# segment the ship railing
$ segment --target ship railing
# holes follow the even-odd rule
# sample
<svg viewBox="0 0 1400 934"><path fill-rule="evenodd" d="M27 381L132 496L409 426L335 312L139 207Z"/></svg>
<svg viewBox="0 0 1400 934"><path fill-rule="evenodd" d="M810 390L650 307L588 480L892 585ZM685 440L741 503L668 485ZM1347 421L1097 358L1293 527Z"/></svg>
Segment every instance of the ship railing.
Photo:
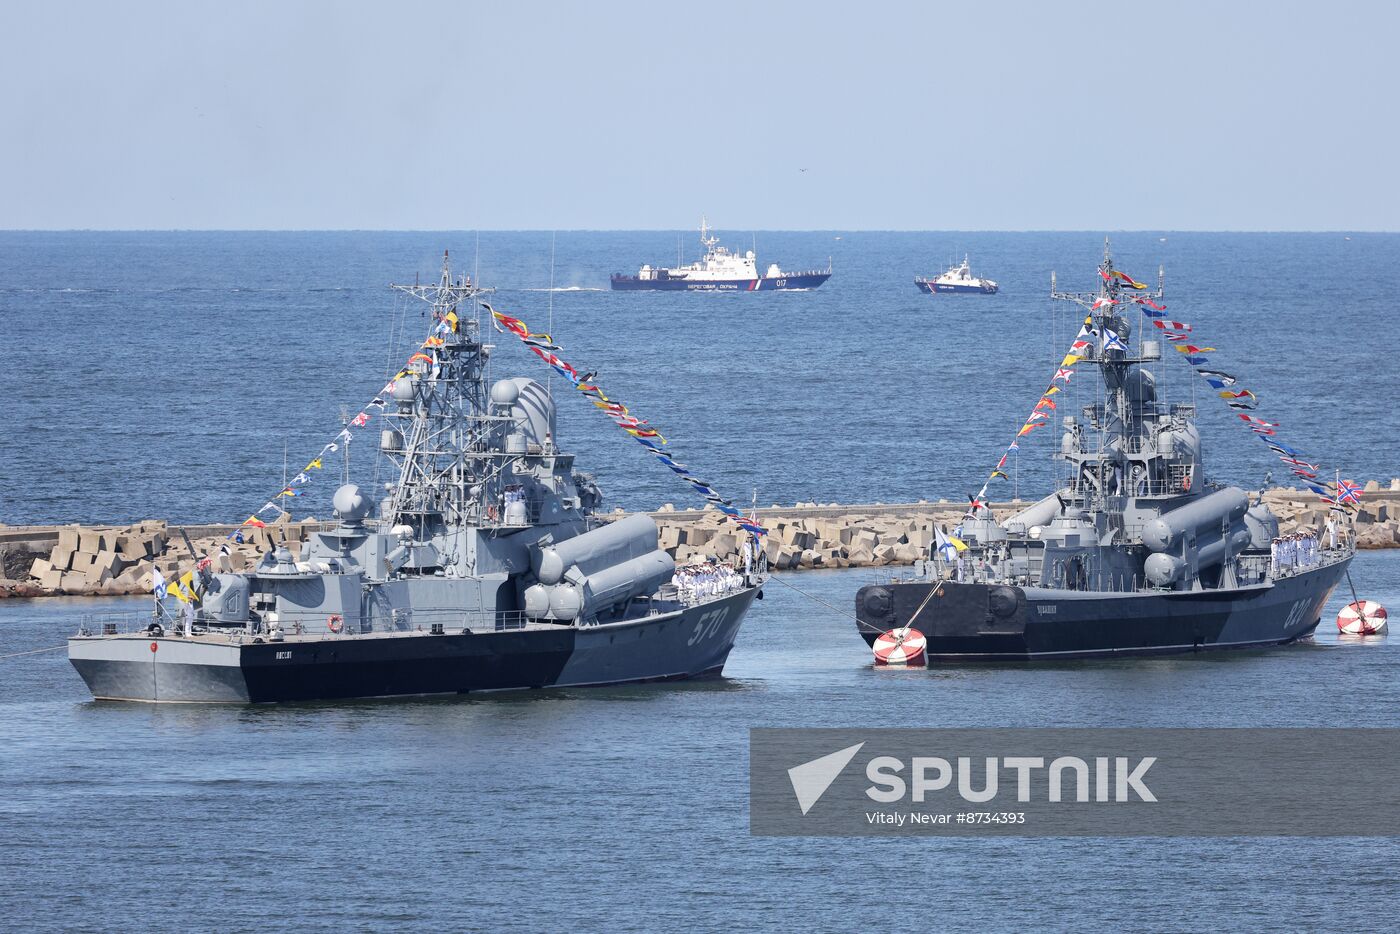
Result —
<svg viewBox="0 0 1400 934"><path fill-rule="evenodd" d="M508 513L508 507L514 503L503 500L498 504L492 506L485 517L484 524L504 528L524 528L539 524L541 513L541 502L532 498L527 498L516 502L523 502L526 508L524 518L512 518Z"/></svg>
<svg viewBox="0 0 1400 934"><path fill-rule="evenodd" d="M668 597L663 592L662 597L672 599L683 606L688 607L698 606L743 590L743 583L734 585L722 586L713 589L691 590L679 589L673 594Z"/></svg>
<svg viewBox="0 0 1400 934"><path fill-rule="evenodd" d="M1241 555L1237 557L1236 570L1236 576L1241 584L1256 584L1264 582L1270 573L1271 560L1268 555Z"/></svg>
<svg viewBox="0 0 1400 934"><path fill-rule="evenodd" d="M404 608L390 613L345 618L343 614L303 613L279 613L274 622L265 617L243 623L225 623L197 618L194 623L195 636L224 637L235 643L259 639L266 640L278 629L283 638L302 636L348 636L378 633L399 633L420 632L440 634L459 632L495 632L525 629L530 621L521 610L502 611ZM166 635L184 635L185 621L178 616L156 616L151 613L89 614L80 618L78 634L84 636L108 636L137 634Z"/></svg>
<svg viewBox="0 0 1400 934"><path fill-rule="evenodd" d="M78 633L82 635L121 635L144 631L154 622L167 629L174 621L172 618L158 617L152 612L145 613L105 614L85 614L80 617Z"/></svg>
<svg viewBox="0 0 1400 934"><path fill-rule="evenodd" d="M1182 496L1191 492L1191 488L1183 488L1187 475L1183 467L1181 473L1174 473L1164 480L1142 480L1134 482L1125 478L1117 492L1109 492L1108 498L1124 499L1128 496L1151 497ZM1079 481L1070 487L1074 492L1083 494L1092 492L1092 485ZM1108 482L1112 490L1112 478Z"/></svg>
<svg viewBox="0 0 1400 934"><path fill-rule="evenodd" d="M1309 558L1297 554L1290 560L1280 558L1276 561L1272 556L1261 556L1276 579L1293 576L1336 563L1350 556L1351 552L1338 548L1329 548L1319 546Z"/></svg>
<svg viewBox="0 0 1400 934"><path fill-rule="evenodd" d="M405 608L386 613L359 617L357 626L341 626L341 634L352 629L361 634L404 632L419 632L440 633L469 631L476 632L492 632L523 629L528 623L527 616L520 610L502 611L443 609ZM327 625L317 625L316 617L308 621L296 620L292 624L301 626L301 634L318 634L335 633L335 629ZM285 633L287 629L286 616L279 620Z"/></svg>
<svg viewBox="0 0 1400 934"><path fill-rule="evenodd" d="M659 597L666 600L672 600L686 607L692 607L718 599L743 590L746 585L744 573L730 570L727 574L716 574L712 577L700 577L688 580L680 578L662 586L657 593Z"/></svg>

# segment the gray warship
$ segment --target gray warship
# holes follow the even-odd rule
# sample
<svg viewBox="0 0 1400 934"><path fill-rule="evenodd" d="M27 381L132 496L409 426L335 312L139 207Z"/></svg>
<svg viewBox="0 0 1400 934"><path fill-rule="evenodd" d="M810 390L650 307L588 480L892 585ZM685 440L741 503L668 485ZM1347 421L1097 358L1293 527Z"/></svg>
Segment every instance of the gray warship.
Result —
<svg viewBox="0 0 1400 934"><path fill-rule="evenodd" d="M915 565L914 574L862 587L855 598L858 632L869 643L888 630L912 626L926 636L928 659L954 661L1037 660L1185 652L1282 645L1312 634L1323 607L1355 555L1342 510L1334 508L1330 530L1319 530L1306 561L1277 562L1270 549L1278 535L1278 521L1266 504L1239 488L1207 482L1193 403L1161 401L1157 392L1161 344L1141 337L1132 347L1132 322L1120 312L1133 306L1106 246L1095 293L1052 293L1053 298L1076 303L1088 312L1085 325L1098 335L1110 330L1116 338L1106 350L1096 340L1080 360L1097 367L1103 380L1099 400L1083 408L1082 417L1065 417L1057 458L1065 483L1036 504L1000 519L974 496L955 544ZM1160 271L1156 298L1164 294Z"/></svg>
<svg viewBox="0 0 1400 934"><path fill-rule="evenodd" d="M395 287L429 303L435 320L458 322L429 354L417 354L387 398L379 446L396 477L378 503L349 482L334 492L335 525L315 534L296 558L283 546L267 553L250 573L199 572L198 607L170 617L160 608L138 618L93 620L68 642L69 658L95 698L132 701L248 703L443 694L686 679L719 674L766 575L758 566L718 575L725 585L696 589L676 586L673 559L658 546L658 526L644 514L606 521L595 514L601 499L597 485L556 445L555 402L546 386L525 377L486 382L491 345L483 343L476 318L456 314L481 292L468 277L453 278L445 260L437 285Z"/></svg>

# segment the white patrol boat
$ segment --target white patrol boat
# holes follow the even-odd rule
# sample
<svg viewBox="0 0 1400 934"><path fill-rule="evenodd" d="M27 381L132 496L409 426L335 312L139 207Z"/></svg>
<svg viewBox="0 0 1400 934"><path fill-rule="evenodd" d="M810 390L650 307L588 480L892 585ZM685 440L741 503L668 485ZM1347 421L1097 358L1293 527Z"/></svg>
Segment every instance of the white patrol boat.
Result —
<svg viewBox="0 0 1400 934"><path fill-rule="evenodd" d="M773 263L763 275L758 274L755 251L751 250L741 255L718 245L718 239L712 236L703 217L699 236L706 251L700 261L667 269L643 264L637 276L614 274L611 278L612 290L737 291L786 290L812 289L822 285L831 275L830 263L825 271L786 272Z"/></svg>
<svg viewBox="0 0 1400 934"><path fill-rule="evenodd" d="M968 259L966 255L963 262L952 267L943 274L933 279L923 278L915 278L915 284L923 293L970 293L993 294L998 291L998 284L993 280L975 277L971 273Z"/></svg>

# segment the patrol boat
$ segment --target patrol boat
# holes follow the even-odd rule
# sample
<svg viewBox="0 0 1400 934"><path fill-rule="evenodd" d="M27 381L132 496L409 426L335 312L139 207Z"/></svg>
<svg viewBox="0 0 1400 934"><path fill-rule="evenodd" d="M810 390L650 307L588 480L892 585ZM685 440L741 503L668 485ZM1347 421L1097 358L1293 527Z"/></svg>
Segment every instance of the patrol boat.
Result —
<svg viewBox="0 0 1400 934"><path fill-rule="evenodd" d="M377 504L352 483L334 492L335 525L315 534L298 557L279 546L247 574L200 572L200 606L180 619L160 610L140 618L91 620L68 644L69 658L97 699L161 702L258 702L437 694L685 679L720 673L765 575L757 568L723 576L723 587L677 588L672 558L658 546L658 526L644 514L605 522L593 515L601 500L597 486L556 443L555 404L546 386L529 378L508 378L486 385L485 368L492 346L481 341L479 325L463 311L459 325L393 383L379 444L396 477ZM438 285L395 287L429 303L439 322L481 292L465 276L453 281L445 263Z"/></svg>
<svg viewBox="0 0 1400 934"><path fill-rule="evenodd" d="M992 280L972 276L967 254L961 264L955 265L943 274L935 278L915 278L915 284L922 293L968 293L993 294L998 291L998 283Z"/></svg>
<svg viewBox="0 0 1400 934"><path fill-rule="evenodd" d="M957 536L967 550L957 552L955 544L915 566L913 574L860 588L855 599L859 633L871 644L885 631L910 625L925 635L930 660L1030 660L1181 652L1280 645L1312 634L1327 600L1354 557L1353 540L1318 542L1305 561L1276 562L1270 558L1279 523L1268 506L1239 488L1207 482L1194 404L1160 401L1154 370L1162 357L1156 340L1139 339L1134 350L1120 283L1106 245L1098 293L1058 293L1051 296L1086 308L1093 333L1113 332L1116 341L1084 349L1082 362L1100 370L1102 400L1083 407L1083 418L1067 417L1056 458L1064 464L1069 483L1024 510L999 519L975 497Z"/></svg>
<svg viewBox="0 0 1400 934"><path fill-rule="evenodd" d="M718 239L710 235L707 223L703 217L699 237L705 250L703 258L697 262L672 268L655 268L644 264L636 276L613 274L610 286L614 290L734 291L801 290L819 287L831 276L830 264L825 271L786 272L773 263L761 277L758 273L755 252L751 250L741 255L717 245Z"/></svg>

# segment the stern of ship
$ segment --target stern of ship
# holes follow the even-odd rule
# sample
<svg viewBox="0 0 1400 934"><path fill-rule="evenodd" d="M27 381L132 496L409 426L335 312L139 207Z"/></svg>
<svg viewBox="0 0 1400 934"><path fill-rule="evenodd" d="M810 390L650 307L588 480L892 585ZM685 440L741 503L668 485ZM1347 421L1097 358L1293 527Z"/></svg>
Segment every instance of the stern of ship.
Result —
<svg viewBox="0 0 1400 934"><path fill-rule="evenodd" d="M857 630L869 645L888 629L912 625L928 639L927 653L930 658L990 658L1023 657L1028 653L1026 637L1027 603L1023 589L1007 585L905 580L868 585L860 589L856 596Z"/></svg>

